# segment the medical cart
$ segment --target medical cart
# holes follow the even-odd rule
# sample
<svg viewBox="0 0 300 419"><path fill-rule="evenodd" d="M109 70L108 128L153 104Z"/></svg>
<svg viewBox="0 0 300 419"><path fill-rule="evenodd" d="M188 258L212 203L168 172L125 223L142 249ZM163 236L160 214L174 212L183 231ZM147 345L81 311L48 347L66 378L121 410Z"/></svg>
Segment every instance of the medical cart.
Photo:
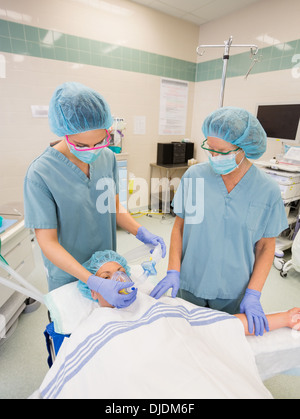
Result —
<svg viewBox="0 0 300 419"><path fill-rule="evenodd" d="M5 205L0 205L0 215L3 219L3 223L0 229L0 254L14 270L27 279L35 266L31 240L31 232L24 227L23 206L21 203L10 203ZM15 329L17 325L19 315L27 309L28 298L24 295L0 284L0 345L5 337L7 338ZM0 269L0 276L10 280L13 278L8 273Z"/></svg>

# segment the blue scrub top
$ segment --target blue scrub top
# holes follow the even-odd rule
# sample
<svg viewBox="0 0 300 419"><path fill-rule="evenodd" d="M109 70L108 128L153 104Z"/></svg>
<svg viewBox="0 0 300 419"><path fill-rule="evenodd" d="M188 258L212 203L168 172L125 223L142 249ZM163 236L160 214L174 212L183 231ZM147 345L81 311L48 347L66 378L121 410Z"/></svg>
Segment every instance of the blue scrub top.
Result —
<svg viewBox="0 0 300 419"><path fill-rule="evenodd" d="M119 190L117 166L114 153L105 147L96 161L90 165L90 175L89 179L80 169L61 153L52 147L48 147L43 154L32 162L26 174L24 187L25 227L36 229L57 229L59 243L81 264L88 260L95 251L110 249L116 250L116 212L115 197ZM53 264L43 255L48 281L49 291L76 280L76 279Z"/></svg>
<svg viewBox="0 0 300 419"><path fill-rule="evenodd" d="M276 237L285 229L289 227L279 187L269 176L253 165L229 194L221 176L216 174L208 162L192 166L183 176L178 190L173 201L174 211L176 215L184 219L184 225L180 287L198 297L206 299L237 299L243 295L251 277L255 260L255 244L262 238Z"/></svg>

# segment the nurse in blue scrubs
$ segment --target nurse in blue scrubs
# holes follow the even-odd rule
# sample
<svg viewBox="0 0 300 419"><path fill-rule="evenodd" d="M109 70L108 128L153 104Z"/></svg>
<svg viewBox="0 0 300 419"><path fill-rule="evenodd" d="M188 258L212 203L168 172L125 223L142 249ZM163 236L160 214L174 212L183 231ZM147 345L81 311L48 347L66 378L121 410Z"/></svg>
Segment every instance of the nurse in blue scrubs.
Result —
<svg viewBox="0 0 300 419"><path fill-rule="evenodd" d="M268 323L260 302L261 293L270 270L274 257L276 237L288 226L286 214L278 185L267 175L255 166L247 159L258 159L265 153L267 141L266 134L258 120L247 111L239 108L227 107L215 111L206 118L202 128L205 138L202 147L208 153L209 161L191 167L184 175L174 200L174 211L177 215L172 232L168 270L166 277L156 286L151 295L155 298L160 298L170 287L174 298L179 290L178 296L200 306L204 306L234 314L241 312L247 315L250 333L255 330L256 335L260 335L269 330Z"/></svg>
<svg viewBox="0 0 300 419"><path fill-rule="evenodd" d="M41 248L50 291L77 279L86 283L91 289L100 294L110 303L118 308L130 305L136 297L136 291L128 295L120 294L120 283L92 275L81 265L97 251L110 249L116 251L116 229L117 225L131 233L142 242L155 245L160 244L164 256L167 251L163 239L151 233L135 221L119 202L118 191L118 176L116 160L113 152L107 148L110 136L108 131L113 122L108 104L99 93L79 83L67 82L57 87L50 102L49 111L49 122L51 131L64 139L54 146L48 148L32 162L25 177L24 188L25 226L35 230L36 237Z"/></svg>

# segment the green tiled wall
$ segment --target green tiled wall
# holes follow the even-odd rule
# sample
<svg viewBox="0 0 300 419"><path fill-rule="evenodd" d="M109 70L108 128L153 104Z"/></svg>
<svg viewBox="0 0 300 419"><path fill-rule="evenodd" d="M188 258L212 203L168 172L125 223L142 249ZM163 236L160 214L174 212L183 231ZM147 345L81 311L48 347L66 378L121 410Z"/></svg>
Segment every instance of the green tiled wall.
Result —
<svg viewBox="0 0 300 419"><path fill-rule="evenodd" d="M296 65L292 61L293 56L296 54L300 54L300 39L297 40L260 49L257 55L257 58L261 58L261 61L256 63L251 72L251 74L282 70L291 69ZM222 56L222 50L220 50L220 59L217 59L197 64L196 79L197 82L222 78L223 61ZM242 53L241 54L231 55L228 64L227 77L245 76L250 67L252 62L250 59L250 51ZM299 63L300 55L298 61Z"/></svg>
<svg viewBox="0 0 300 419"><path fill-rule="evenodd" d="M21 24L0 19L0 51L37 57L91 65L142 73L191 81L195 81L196 69L196 63L177 59L144 51L75 36L62 33Z"/></svg>
<svg viewBox="0 0 300 419"><path fill-rule="evenodd" d="M144 51L75 36L0 19L0 51L37 57L117 69L179 79L194 82L212 80L221 78L223 65L221 50L219 59L196 63ZM279 70L290 69L295 66L291 58L296 54L300 54L300 39L278 45L260 49L258 55L262 55L262 60L253 67L252 74ZM251 64L249 51L240 54L231 55L228 65L227 77L245 76Z"/></svg>

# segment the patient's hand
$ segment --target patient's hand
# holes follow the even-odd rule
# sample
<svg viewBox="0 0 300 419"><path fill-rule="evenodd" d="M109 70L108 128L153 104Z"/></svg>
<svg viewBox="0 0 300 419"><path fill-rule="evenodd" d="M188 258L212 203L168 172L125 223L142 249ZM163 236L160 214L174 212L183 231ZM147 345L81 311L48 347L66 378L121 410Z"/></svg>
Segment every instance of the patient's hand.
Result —
<svg viewBox="0 0 300 419"><path fill-rule="evenodd" d="M287 312L287 322L288 320L287 326L296 330L300 331L300 308L293 308Z"/></svg>

